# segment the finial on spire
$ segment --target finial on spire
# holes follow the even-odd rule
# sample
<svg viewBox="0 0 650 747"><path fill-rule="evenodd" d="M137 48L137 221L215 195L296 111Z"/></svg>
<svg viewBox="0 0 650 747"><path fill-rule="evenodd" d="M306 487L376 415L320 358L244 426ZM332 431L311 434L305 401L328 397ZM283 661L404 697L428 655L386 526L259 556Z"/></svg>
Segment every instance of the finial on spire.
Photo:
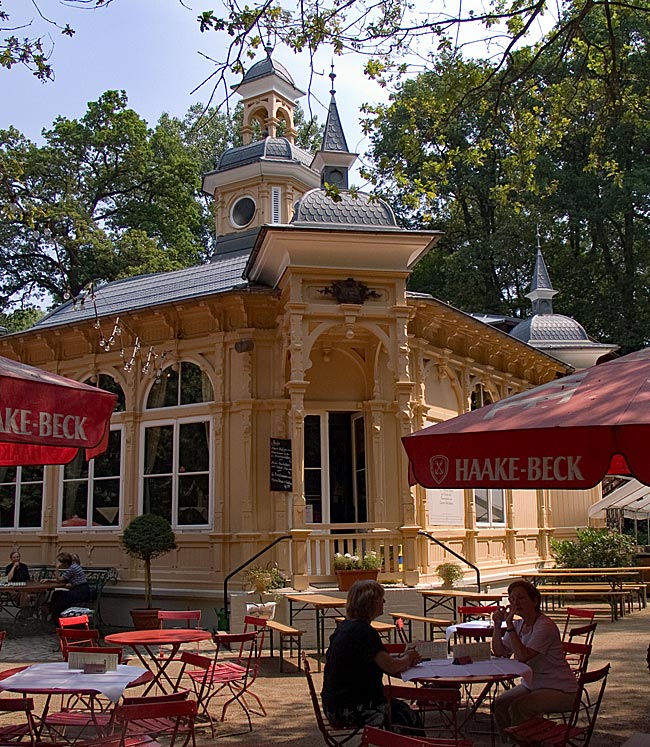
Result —
<svg viewBox="0 0 650 747"><path fill-rule="evenodd" d="M539 225L538 223L536 229L537 246L537 250L541 252L541 247L540 232Z"/></svg>
<svg viewBox="0 0 650 747"><path fill-rule="evenodd" d="M334 86L334 81L336 77L336 75L334 72L334 63L332 59L331 66L331 71L329 75L331 82L331 88L330 92L331 96L334 96L336 92Z"/></svg>

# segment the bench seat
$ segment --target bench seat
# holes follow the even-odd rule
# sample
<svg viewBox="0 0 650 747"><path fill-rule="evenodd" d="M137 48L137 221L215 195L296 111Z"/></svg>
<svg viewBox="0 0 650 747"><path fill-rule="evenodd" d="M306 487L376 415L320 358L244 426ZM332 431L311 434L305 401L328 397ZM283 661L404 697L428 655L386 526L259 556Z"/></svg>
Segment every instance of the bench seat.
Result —
<svg viewBox="0 0 650 747"><path fill-rule="evenodd" d="M424 630L424 640L427 640L427 629L429 630L430 636L430 640L434 640L434 632L436 629L444 632L448 626L452 624L450 620L429 617L420 615L403 612L390 612L389 614L393 619L399 630L398 619L408 624L408 642L412 641L412 622L423 622Z"/></svg>

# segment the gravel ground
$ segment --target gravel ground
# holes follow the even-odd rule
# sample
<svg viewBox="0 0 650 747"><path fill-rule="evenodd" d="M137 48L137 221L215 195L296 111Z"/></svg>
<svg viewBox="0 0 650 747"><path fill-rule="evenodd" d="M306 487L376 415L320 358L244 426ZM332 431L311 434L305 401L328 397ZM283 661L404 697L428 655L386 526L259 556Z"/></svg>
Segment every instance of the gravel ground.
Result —
<svg viewBox="0 0 650 747"><path fill-rule="evenodd" d="M649 733L647 746L650 747L650 704L648 696L649 675L646 663L646 652L650 639L650 608L630 615L615 623L600 618L594 642L594 649L590 662L590 670L611 662L612 667L596 729L591 743L592 747L617 747L635 732ZM279 673L277 660L264 658L254 689L266 707L267 717L253 716L253 732L242 734L247 725L236 705L230 707L226 721L217 727L217 740L225 745L265 747L266 745L298 747L322 747L323 741L316 726L304 676L295 669L294 660L286 666L284 675ZM58 659L52 640L35 639L31 647L28 638L7 640L0 657L3 662L11 662L12 667L17 665L17 645L23 650L53 652L40 660ZM198 729L198 747L205 747L215 743L209 729ZM468 734L478 747L489 747L490 739L479 734ZM315 674L316 686L320 689L321 675ZM24 662L34 661L34 656L25 657ZM0 718L0 722L7 722L7 716Z"/></svg>

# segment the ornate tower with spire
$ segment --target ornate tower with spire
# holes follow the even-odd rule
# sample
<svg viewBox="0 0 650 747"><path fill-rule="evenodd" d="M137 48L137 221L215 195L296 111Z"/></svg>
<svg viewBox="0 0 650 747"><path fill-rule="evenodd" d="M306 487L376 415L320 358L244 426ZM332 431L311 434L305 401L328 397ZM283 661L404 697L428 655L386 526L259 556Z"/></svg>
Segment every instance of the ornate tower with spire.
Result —
<svg viewBox="0 0 650 747"><path fill-rule="evenodd" d="M330 184L340 189L349 189L349 169L357 158L357 154L349 152L336 103L334 83L335 76L333 63L329 76L331 81L330 102L321 147L315 156L311 165L314 170L321 172L321 187Z"/></svg>
<svg viewBox="0 0 650 747"><path fill-rule="evenodd" d="M516 325L510 334L514 337L557 358L579 370L592 366L603 356L616 350L619 346L599 343L591 339L581 324L572 318L554 313L552 299L559 292L553 288L542 252L538 232L537 243L537 251L530 292L525 295L532 301L532 316Z"/></svg>
<svg viewBox="0 0 650 747"><path fill-rule="evenodd" d="M320 174L311 167L312 155L295 145L295 109L297 100L304 93L295 86L292 76L285 67L271 58L271 48L266 47L267 56L250 68L239 84L233 87L243 100L244 112L242 134L244 145L229 149L222 154L214 170L203 176L203 191L214 197L217 255L251 250L261 226L271 224L288 224L292 216L294 203L308 191L320 185Z"/></svg>

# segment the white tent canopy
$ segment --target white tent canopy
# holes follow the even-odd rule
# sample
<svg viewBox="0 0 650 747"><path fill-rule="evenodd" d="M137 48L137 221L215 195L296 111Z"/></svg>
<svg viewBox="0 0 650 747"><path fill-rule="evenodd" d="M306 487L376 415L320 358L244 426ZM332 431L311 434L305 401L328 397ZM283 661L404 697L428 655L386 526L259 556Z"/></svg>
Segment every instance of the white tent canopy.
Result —
<svg viewBox="0 0 650 747"><path fill-rule="evenodd" d="M591 506L589 510L589 518L605 518L607 509L621 509L625 518L638 519L644 520L650 518L650 486L645 485L634 479L631 479L623 485L617 488L605 497Z"/></svg>

